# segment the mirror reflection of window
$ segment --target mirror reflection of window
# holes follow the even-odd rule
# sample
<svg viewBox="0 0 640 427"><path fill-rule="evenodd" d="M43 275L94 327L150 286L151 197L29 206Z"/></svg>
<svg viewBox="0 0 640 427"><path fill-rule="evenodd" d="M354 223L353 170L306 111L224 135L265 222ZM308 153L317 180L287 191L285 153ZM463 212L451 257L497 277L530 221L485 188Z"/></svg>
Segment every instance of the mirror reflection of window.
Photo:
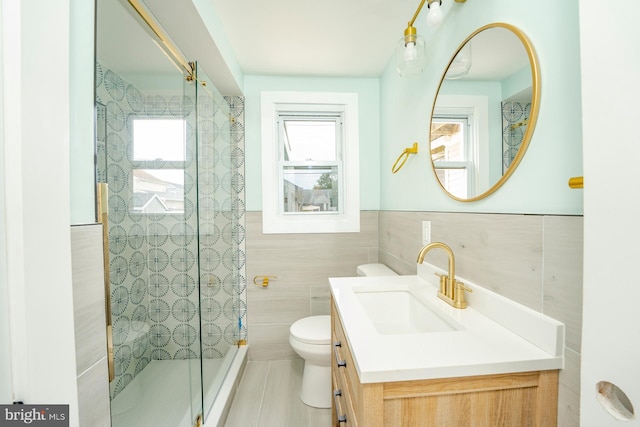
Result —
<svg viewBox="0 0 640 427"><path fill-rule="evenodd" d="M440 181L450 193L458 197L468 197L469 189L473 187L473 176L474 172L473 161L473 142L471 137L472 133L468 131L469 125L469 117L464 115L456 116L440 116L434 115L431 126L431 139L430 143L432 159L436 173Z"/></svg>
<svg viewBox="0 0 640 427"><path fill-rule="evenodd" d="M444 72L436 98L433 114L445 115L466 109L473 112L469 136L475 140L472 146L475 151L465 159L473 163L466 173L466 196L461 184L451 187L448 182L465 182L464 177L441 179L443 175L452 175L451 168L442 169L440 174L433 165L439 183L448 195L460 201L473 201L481 199L496 191L511 175L521 160L531 139L537 116L540 94L540 72L533 46L523 32L514 26L503 23L492 23L479 28L467 37L453 54L448 67ZM464 60L465 50L473 44L470 61ZM515 113L526 111L525 115Z"/></svg>

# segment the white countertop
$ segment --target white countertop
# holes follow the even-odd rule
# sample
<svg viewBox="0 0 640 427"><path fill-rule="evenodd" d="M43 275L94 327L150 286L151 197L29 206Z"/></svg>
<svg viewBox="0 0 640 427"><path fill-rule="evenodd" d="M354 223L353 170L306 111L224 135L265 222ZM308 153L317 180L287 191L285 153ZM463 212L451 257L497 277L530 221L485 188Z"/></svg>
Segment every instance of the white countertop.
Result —
<svg viewBox="0 0 640 427"><path fill-rule="evenodd" d="M363 277L330 278L330 288L362 383L368 383L496 374L559 369L563 368L564 324L464 280L466 285L474 290L468 299L469 307L465 309L455 309L437 297L437 286L421 278L430 276ZM460 329L454 331L422 333L379 334L357 297L354 288L390 288L396 289L406 289L422 298L441 316L452 320Z"/></svg>

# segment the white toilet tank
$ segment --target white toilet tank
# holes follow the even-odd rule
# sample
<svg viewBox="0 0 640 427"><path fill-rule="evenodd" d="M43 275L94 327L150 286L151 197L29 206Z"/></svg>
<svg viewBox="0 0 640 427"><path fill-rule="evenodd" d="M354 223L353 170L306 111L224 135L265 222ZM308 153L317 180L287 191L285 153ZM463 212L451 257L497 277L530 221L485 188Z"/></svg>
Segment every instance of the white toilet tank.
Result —
<svg viewBox="0 0 640 427"><path fill-rule="evenodd" d="M385 265L380 263L370 263L368 264L359 265L356 270L357 276L395 276L398 274Z"/></svg>

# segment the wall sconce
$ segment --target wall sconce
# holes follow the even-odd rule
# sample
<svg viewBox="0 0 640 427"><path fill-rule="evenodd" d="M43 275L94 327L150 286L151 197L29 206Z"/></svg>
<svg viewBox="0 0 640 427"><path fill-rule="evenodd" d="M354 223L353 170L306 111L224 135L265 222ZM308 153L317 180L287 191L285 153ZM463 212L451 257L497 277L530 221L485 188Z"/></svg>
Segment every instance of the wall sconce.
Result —
<svg viewBox="0 0 640 427"><path fill-rule="evenodd" d="M426 18L427 24L431 27L437 27L442 22L443 18L443 14L440 5L441 7L442 0L429 0L427 4L429 10Z"/></svg>
<svg viewBox="0 0 640 427"><path fill-rule="evenodd" d="M445 75L445 79L451 80L458 79L467 75L471 67L471 39L459 50L454 59L451 63Z"/></svg>
<svg viewBox="0 0 640 427"><path fill-rule="evenodd" d="M397 71L401 77L412 77L421 73L426 65L426 60L425 43L424 38L417 34L417 30L413 25L426 1L429 9L427 17L427 22L429 26L434 27L440 24L443 19L443 14L440 7L443 0L422 0L404 32L404 36L399 41L396 48L396 57ZM458 3L463 3L467 0L454 0Z"/></svg>

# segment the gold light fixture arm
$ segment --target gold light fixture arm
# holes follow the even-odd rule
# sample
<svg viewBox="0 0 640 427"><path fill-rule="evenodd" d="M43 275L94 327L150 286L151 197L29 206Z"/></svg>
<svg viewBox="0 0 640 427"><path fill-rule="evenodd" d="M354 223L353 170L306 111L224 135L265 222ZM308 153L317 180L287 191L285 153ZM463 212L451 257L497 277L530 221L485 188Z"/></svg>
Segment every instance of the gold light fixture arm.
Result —
<svg viewBox="0 0 640 427"><path fill-rule="evenodd" d="M413 25L418 16L426 1L427 0L421 0L421 1L411 20L408 23L408 27L413 27ZM438 1L436 0L431 0L430 2L434 1Z"/></svg>

